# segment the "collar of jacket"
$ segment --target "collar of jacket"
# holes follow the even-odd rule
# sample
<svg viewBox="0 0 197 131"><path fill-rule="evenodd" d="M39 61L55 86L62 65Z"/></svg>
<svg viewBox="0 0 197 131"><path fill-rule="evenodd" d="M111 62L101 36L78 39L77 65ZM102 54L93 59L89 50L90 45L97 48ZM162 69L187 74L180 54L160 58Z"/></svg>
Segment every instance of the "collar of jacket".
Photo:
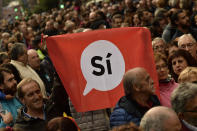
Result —
<svg viewBox="0 0 197 131"><path fill-rule="evenodd" d="M118 103L120 107L124 109L130 114L134 114L139 117L142 117L144 114L139 111L143 108L145 107L143 107L136 102L136 101L128 99L126 96L123 96L119 101ZM151 106L155 106L160 105L159 99L158 99L156 95L152 95L149 100L154 104Z"/></svg>

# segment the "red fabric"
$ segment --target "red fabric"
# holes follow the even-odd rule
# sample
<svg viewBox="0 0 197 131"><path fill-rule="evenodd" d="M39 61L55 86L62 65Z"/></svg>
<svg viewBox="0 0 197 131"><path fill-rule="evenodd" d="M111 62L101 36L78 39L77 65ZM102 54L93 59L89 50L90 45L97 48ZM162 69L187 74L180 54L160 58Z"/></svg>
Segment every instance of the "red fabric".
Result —
<svg viewBox="0 0 197 131"><path fill-rule="evenodd" d="M157 74L155 68L152 47L151 42L151 38L149 30L145 28L136 27L134 28L121 28L102 30L93 31L73 34L69 34L49 37L46 39L48 51L51 58L55 67L74 106L77 112L83 112L92 110L96 110L105 108L114 107L116 103L124 94L122 82L115 88L111 90L107 91L99 91L93 88L88 94L84 96L83 93L86 86L87 82L83 75L81 68L80 61L82 54L85 48L93 42L99 40L106 40L112 42L121 52L124 59L125 65L125 72L132 68L137 67L144 67L150 74L153 79L155 83L156 90L156 94L159 94L157 79ZM113 73L115 72L113 69Z"/></svg>

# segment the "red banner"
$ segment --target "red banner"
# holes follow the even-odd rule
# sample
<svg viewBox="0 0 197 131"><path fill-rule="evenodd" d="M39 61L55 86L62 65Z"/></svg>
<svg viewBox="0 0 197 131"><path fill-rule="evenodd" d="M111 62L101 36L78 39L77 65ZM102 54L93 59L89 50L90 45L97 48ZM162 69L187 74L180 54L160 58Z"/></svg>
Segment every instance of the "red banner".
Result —
<svg viewBox="0 0 197 131"><path fill-rule="evenodd" d="M113 29L92 31L73 34L69 34L49 37L46 39L47 43L47 47L51 58L55 67L72 102L77 112L82 112L106 108L114 107L120 97L124 95L123 87L122 82L122 78L125 72L130 69L136 67L143 67L149 72L155 83L155 87L158 87L157 73L156 73L151 42L151 38L150 33L148 29L144 28L136 27L138 28L119 28ZM155 93L159 94L158 88Z"/></svg>

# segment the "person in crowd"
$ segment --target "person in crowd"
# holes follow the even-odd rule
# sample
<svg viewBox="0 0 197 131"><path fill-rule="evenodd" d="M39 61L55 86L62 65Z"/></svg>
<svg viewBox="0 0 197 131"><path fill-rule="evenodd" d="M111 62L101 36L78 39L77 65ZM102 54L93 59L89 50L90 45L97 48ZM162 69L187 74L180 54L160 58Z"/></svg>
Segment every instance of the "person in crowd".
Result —
<svg viewBox="0 0 197 131"><path fill-rule="evenodd" d="M26 22L22 22L19 26L19 32L23 33L20 35L22 35L21 38L23 43L28 47L29 46L28 39L28 34L29 36L27 29L27 23Z"/></svg>
<svg viewBox="0 0 197 131"><path fill-rule="evenodd" d="M197 68L195 67L187 67L187 68L183 70L179 76L178 81L180 83L190 82L191 83L197 83Z"/></svg>
<svg viewBox="0 0 197 131"><path fill-rule="evenodd" d="M152 42L152 46L154 53L161 53L165 55L166 51L165 53L166 45L163 39L159 37L155 37L157 38L154 38Z"/></svg>
<svg viewBox="0 0 197 131"><path fill-rule="evenodd" d="M92 22L96 20L97 20L97 13L95 12L91 12L89 15L89 21Z"/></svg>
<svg viewBox="0 0 197 131"><path fill-rule="evenodd" d="M168 3L170 7L174 8L178 8L179 4L179 0L169 0Z"/></svg>
<svg viewBox="0 0 197 131"><path fill-rule="evenodd" d="M8 56L7 52L0 52L0 65L5 64L10 62L9 56Z"/></svg>
<svg viewBox="0 0 197 131"><path fill-rule="evenodd" d="M78 131L80 130L73 118L67 117L58 117L54 118L47 123L47 126L46 131L66 131L64 130L69 131Z"/></svg>
<svg viewBox="0 0 197 131"><path fill-rule="evenodd" d="M163 32L164 27L165 29L166 23L166 19L165 21L164 17L155 17L153 20L153 21L150 28L152 38L159 37L161 37Z"/></svg>
<svg viewBox="0 0 197 131"><path fill-rule="evenodd" d="M134 5L134 0L124 0L125 8L124 10L126 11L135 12L136 11L136 7Z"/></svg>
<svg viewBox="0 0 197 131"><path fill-rule="evenodd" d="M158 53L154 55L155 60L156 70L158 75L159 85L160 99L161 105L169 107L171 107L170 97L173 90L178 87L178 85L174 80L174 79L169 76L169 71L168 67L167 58L163 55L159 53Z"/></svg>
<svg viewBox="0 0 197 131"><path fill-rule="evenodd" d="M15 66L10 63L4 63L6 64L2 64L1 67L6 68L10 70L11 70L11 71L13 74L15 78L15 79L17 82L18 84L21 80L21 78L19 73Z"/></svg>
<svg viewBox="0 0 197 131"><path fill-rule="evenodd" d="M6 32L4 32L3 34L2 32L1 40L0 51L6 51L6 44L7 44L10 37L10 33Z"/></svg>
<svg viewBox="0 0 197 131"><path fill-rule="evenodd" d="M75 24L73 21L67 20L65 23L65 24L64 28L63 28L66 33L73 33L73 29L74 30L76 25Z"/></svg>
<svg viewBox="0 0 197 131"><path fill-rule="evenodd" d="M123 20L123 16L119 13L115 13L114 15L113 13L112 20L112 28L117 28L121 27L121 23L125 20Z"/></svg>
<svg viewBox="0 0 197 131"><path fill-rule="evenodd" d="M41 90L42 93L44 98L47 98L45 87L45 86L43 82L39 76L31 67L27 65L28 63L27 49L24 44L18 43L16 43L11 50L10 54L11 60L10 64L11 63L12 64L16 67L20 74L20 76L22 79L28 77L30 77L37 81L39 83Z"/></svg>
<svg viewBox="0 0 197 131"><path fill-rule="evenodd" d="M15 96L13 96L9 94L5 95L7 94L4 94L1 90L0 93L0 100L8 100L13 98ZM7 68L3 66L8 64L2 64L1 67L3 67L11 71L14 76L14 79L15 77L15 76L12 70L8 68ZM11 64L10 63L10 65L11 65ZM15 80L16 80L17 79L15 79ZM17 82L18 84L18 81Z"/></svg>
<svg viewBox="0 0 197 131"><path fill-rule="evenodd" d="M146 9L142 9L138 11L141 12L141 19L140 17L141 21L141 26L146 27L150 27L152 22L153 22L153 14L147 10Z"/></svg>
<svg viewBox="0 0 197 131"><path fill-rule="evenodd" d="M35 49L31 49L27 51L28 57L28 63L30 67L35 70L44 83L46 88L47 96L50 96L50 100L52 101L54 106L56 106L56 108L57 109L53 110L53 115L61 116L63 112L65 112L69 115L71 115L70 112L68 101L68 96L56 72L52 71L53 70L49 68L48 69L49 63L48 66L45 66L45 64L41 64L41 62L39 58L38 54Z"/></svg>
<svg viewBox="0 0 197 131"><path fill-rule="evenodd" d="M46 69L48 68L43 67L41 64L41 62L38 55L36 50L32 49L31 49L27 51L28 59L28 65L33 69L34 69L39 76L41 78L45 85L47 94L48 94L48 96L50 95L52 90L54 81L54 77L52 73L51 75L51 72Z"/></svg>
<svg viewBox="0 0 197 131"><path fill-rule="evenodd" d="M109 23L105 13L102 11L97 11L97 21L103 20L104 22L104 26L105 24L106 28L111 28L111 27Z"/></svg>
<svg viewBox="0 0 197 131"><path fill-rule="evenodd" d="M44 49L45 44L41 43L41 35L36 35L38 36L35 36L34 40L32 42L32 49L35 49L37 52L40 59L41 60L43 60L45 58L46 52Z"/></svg>
<svg viewBox="0 0 197 131"><path fill-rule="evenodd" d="M180 0L179 3L179 7L180 9L189 10L189 11L193 9L189 8L192 6L192 2L194 1L190 0Z"/></svg>
<svg viewBox="0 0 197 131"><path fill-rule="evenodd" d="M176 31L176 25L175 21L179 18L177 18L177 13L176 15L177 9L175 8L171 9L170 9L167 14L168 21L169 21L167 25L163 31L162 36L162 37L166 43L170 43L173 39L173 37Z"/></svg>
<svg viewBox="0 0 197 131"><path fill-rule="evenodd" d="M8 43L7 42L5 46L6 52L9 52L11 49L13 44L17 42L17 40L15 36L13 36L9 38Z"/></svg>
<svg viewBox="0 0 197 131"><path fill-rule="evenodd" d="M172 54L178 50L178 42L177 41L173 41L168 44L167 45L167 55L168 57L172 55Z"/></svg>
<svg viewBox="0 0 197 131"><path fill-rule="evenodd" d="M145 113L147 111L152 107L160 105L160 103L156 95L154 95L154 83L152 79L145 69L140 67L136 67L127 71L123 77L123 84L125 95L126 96L121 97L113 111L110 117L110 126L113 127L125 124L131 122L132 122L139 126L141 119Z"/></svg>
<svg viewBox="0 0 197 131"><path fill-rule="evenodd" d="M181 124L179 119L176 113L171 108L160 106L156 107L154 107L147 111L146 113L143 117L140 123L140 127L144 130L142 131L180 131L181 129Z"/></svg>
<svg viewBox="0 0 197 131"><path fill-rule="evenodd" d="M51 19L47 21L46 24L45 29L44 27L44 32L42 32L46 35L50 36L57 35L58 34L58 30L54 28L53 21L54 23L53 19Z"/></svg>
<svg viewBox="0 0 197 131"><path fill-rule="evenodd" d="M137 12L133 15L132 20L133 27L141 27L141 18L139 13Z"/></svg>
<svg viewBox="0 0 197 131"><path fill-rule="evenodd" d="M51 117L51 111L54 105L45 99L43 99L40 86L39 86L38 82L31 78L25 78L17 85L17 89L18 97L23 104L24 105L18 112L18 116L16 121L14 125L15 128L20 128L27 131L35 131L35 130L39 131L43 131L45 130L47 121L48 121L54 117Z"/></svg>
<svg viewBox="0 0 197 131"><path fill-rule="evenodd" d="M167 3L168 5L168 1L164 0L156 0L156 6L159 8L167 8L168 7Z"/></svg>
<svg viewBox="0 0 197 131"><path fill-rule="evenodd" d="M175 22L177 28L175 33L172 38L172 40L176 39L178 37L183 36L181 35L190 33L194 36L195 40L197 38L196 35L197 37L195 30L194 31L191 27L190 29L190 24L189 17L186 11L182 10L180 10L174 13L172 17L174 18L174 22Z"/></svg>
<svg viewBox="0 0 197 131"><path fill-rule="evenodd" d="M22 105L18 99L16 98L17 84L16 79L15 81L14 76L10 70L1 67L0 70L0 89L4 94L4 98L0 100L0 120L0 128L4 127L8 127L8 126L12 127L14 124L16 120L18 114L16 110L22 107Z"/></svg>
<svg viewBox="0 0 197 131"><path fill-rule="evenodd" d="M92 30L105 29L107 28L106 23L104 20L100 20L92 22L92 25L91 23L90 27Z"/></svg>
<svg viewBox="0 0 197 131"><path fill-rule="evenodd" d="M153 18L163 18L164 21L166 21L166 17L165 17L167 14L167 10L163 8L157 8L157 10L155 10L154 15L155 17Z"/></svg>
<svg viewBox="0 0 197 131"><path fill-rule="evenodd" d="M194 28L192 29L197 30L197 12L195 10L190 18L191 24L191 28Z"/></svg>
<svg viewBox="0 0 197 131"><path fill-rule="evenodd" d="M181 49L187 50L192 56L196 61L197 59L197 53L196 55L197 51L197 43L193 36L190 34L185 34L181 36L178 40L178 47Z"/></svg>
<svg viewBox="0 0 197 131"><path fill-rule="evenodd" d="M171 96L171 101L172 107L177 114L182 124L182 131L193 131L197 130L197 116L195 115L196 111L197 103L197 86L196 84L188 83L181 83L178 88L176 88L173 92Z"/></svg>
<svg viewBox="0 0 197 131"><path fill-rule="evenodd" d="M195 60L191 55L190 53L184 50L180 49L178 50L171 55L168 60L168 67L170 71L170 73L176 82L177 82L178 78L178 77L183 70L187 67L190 66L196 67L197 65Z"/></svg>

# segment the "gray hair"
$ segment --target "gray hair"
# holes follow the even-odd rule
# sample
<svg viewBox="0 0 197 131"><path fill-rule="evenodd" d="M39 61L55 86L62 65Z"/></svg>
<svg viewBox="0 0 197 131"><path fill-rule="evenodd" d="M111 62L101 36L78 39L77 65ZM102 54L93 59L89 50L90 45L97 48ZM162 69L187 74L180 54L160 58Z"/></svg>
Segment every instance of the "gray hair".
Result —
<svg viewBox="0 0 197 131"><path fill-rule="evenodd" d="M137 67L132 69L131 69L125 73L125 75L123 77L123 84L125 95L128 96L132 94L133 86L136 85L138 86L140 84L140 80L139 76L136 76L137 72L136 71L142 70L146 70L143 68Z"/></svg>
<svg viewBox="0 0 197 131"><path fill-rule="evenodd" d="M183 40L180 40L186 37L189 37L193 43L196 43L196 41L194 37L190 34L185 34L181 36L180 37L178 40L178 46L180 46L180 42Z"/></svg>
<svg viewBox="0 0 197 131"><path fill-rule="evenodd" d="M143 129L143 131L149 131L154 130L161 131L165 131L163 124L163 120L164 121L169 118L164 114L161 114L153 117L143 117L142 121L141 119L140 127L144 128Z"/></svg>
<svg viewBox="0 0 197 131"><path fill-rule="evenodd" d="M183 112L185 111L185 107L188 102L196 96L197 96L197 86L196 84L188 83L183 83L181 84L180 84L178 88L175 89L171 95L171 101L172 107L176 113Z"/></svg>
<svg viewBox="0 0 197 131"><path fill-rule="evenodd" d="M142 131L153 131L151 130L158 131L165 131L166 129L165 130L165 125L164 125L167 120L169 119L171 114L176 114L173 110L167 107L159 106L157 107L155 107L149 110L143 117L140 123L140 127L144 130ZM156 108L156 112L155 110L154 113L153 114L153 109L154 111Z"/></svg>
<svg viewBox="0 0 197 131"><path fill-rule="evenodd" d="M13 45L10 52L10 56L12 60L17 60L19 56L23 55L25 53L24 50L25 46L26 48L25 44L21 43L17 43Z"/></svg>
<svg viewBox="0 0 197 131"><path fill-rule="evenodd" d="M134 83L138 83L135 81L137 81L136 77L132 75L131 76L127 76L125 75L123 79L123 84L125 95L128 96L132 94L132 90Z"/></svg>
<svg viewBox="0 0 197 131"><path fill-rule="evenodd" d="M168 2L169 6L174 7L176 7L179 2L179 0L169 0Z"/></svg>
<svg viewBox="0 0 197 131"><path fill-rule="evenodd" d="M155 37L157 38L154 38L152 42L152 46L154 47L154 46L157 42L162 41L165 45L165 40L164 42L163 38L159 37Z"/></svg>

